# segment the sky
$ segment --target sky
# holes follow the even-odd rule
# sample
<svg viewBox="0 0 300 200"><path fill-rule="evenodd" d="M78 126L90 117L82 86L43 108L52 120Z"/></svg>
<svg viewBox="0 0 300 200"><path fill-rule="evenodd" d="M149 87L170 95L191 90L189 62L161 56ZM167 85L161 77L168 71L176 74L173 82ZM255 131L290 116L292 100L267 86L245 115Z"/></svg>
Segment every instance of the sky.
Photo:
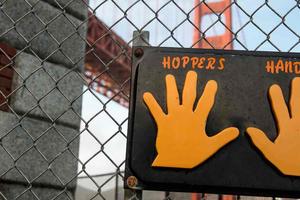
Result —
<svg viewBox="0 0 300 200"><path fill-rule="evenodd" d="M130 41L133 31L139 29L150 31L150 44L154 46L159 45L169 47L181 47L174 39L170 38L166 40L170 35L170 30L174 30L174 36L179 43L184 47L191 47L192 41L193 26L191 23L194 19L194 12L192 11L194 6L194 0L175 0L176 5L168 0L144 0L145 4L141 1L129 0L120 0L108 1L90 0L90 6L96 9L94 13L126 41ZM232 11L232 28L233 32L238 32L236 37L248 50L281 51L289 51L300 52L300 44L292 49L293 45L298 42L298 38L292 31L300 36L300 28L298 19L300 19L300 13L295 0L284 0L284 4L279 0L268 0L268 4L265 4L265 0L235 0L231 7ZM208 36L216 32L220 34L225 27L220 23L213 24L218 20L217 15L213 15L204 17L202 21L202 30L206 30L209 26L211 28L207 32ZM234 49L239 50L246 50L239 42L234 40ZM283 24L280 16L285 16L285 24L293 29L291 31ZM270 34L270 42L265 41L267 37L266 34L270 33L276 26L278 28ZM206 0L206 3L220 1L218 0ZM263 42L265 42L257 50L256 47ZM158 18L154 19L156 11ZM253 23L249 22L251 17ZM278 46L277 50L273 45ZM186 13L190 13L188 18ZM242 27L242 31L237 31ZM182 8L182 12L178 7ZM126 12L126 17L123 16ZM176 28L180 24L178 28Z"/></svg>
<svg viewBox="0 0 300 200"><path fill-rule="evenodd" d="M127 125L128 109L111 100L105 108L106 112L103 111L103 103L108 101L108 98L91 90L86 90L87 86L84 86L84 91L86 91L83 96L82 114L82 118L89 122L90 119L88 130L82 131L80 138L79 158L84 164L86 161L86 170L87 174L82 173L78 176L97 175L107 173L116 172L117 166L121 165L121 169L124 170L124 164L126 148L126 139L124 135L127 133ZM94 178L95 183L89 179L91 178L78 179L78 184L82 187L96 191L99 187L112 176L105 176L107 177ZM111 180L102 190L109 190L115 186L115 180ZM115 162L115 166L103 153L100 153L101 147L104 143L104 153L108 156ZM82 166L79 162L78 167L78 172L82 170ZM81 130L84 130L85 124L81 122ZM119 130L119 124L122 128L121 133ZM113 116L114 120L111 120Z"/></svg>
<svg viewBox="0 0 300 200"><path fill-rule="evenodd" d="M94 9L97 16L100 19L127 42L131 41L133 31L139 29L150 31L150 44L153 46L176 47L191 47L193 43L193 26L194 12L190 12L194 5L194 0L178 0L167 4L168 0L146 0L142 1L128 0L108 0L104 1L96 0L90 0L90 7ZM262 5L266 2L262 0L235 0L232 6L232 28L233 32L237 32L233 47L236 50L247 50L295 52L300 52L299 38L296 34L300 35L300 24L299 26L300 13L295 0L273 0L269 0L267 5ZM128 109L112 101L107 104L106 112L99 112L104 109L101 102L108 102L107 98L95 92L87 91L83 97L82 117L87 121L91 120L89 124L88 131L84 131L81 135L79 157L82 162L87 162L86 170L89 175L94 175L116 171L116 165L121 165L121 169L124 169L124 164L122 164L125 158L126 144L127 121ZM215 23L218 19L217 15L203 16L201 30L207 30L206 35L221 34L225 29L221 23ZM79 179L80 186L97 189L96 183L87 183L88 179L84 180ZM104 151L116 164L115 166L103 153L99 153L102 144L104 144ZM170 30L174 32L174 39L170 38ZM81 123L81 130L85 128L85 123ZM286 20L282 23L281 16ZM156 11L158 18L154 19ZM121 123L122 130L118 131ZM79 170L83 167L79 164ZM115 134L111 140L108 139ZM189 17L185 14L189 12ZM115 186L110 183L110 187ZM223 15L220 19L224 20ZM177 5L182 9L180 10Z"/></svg>

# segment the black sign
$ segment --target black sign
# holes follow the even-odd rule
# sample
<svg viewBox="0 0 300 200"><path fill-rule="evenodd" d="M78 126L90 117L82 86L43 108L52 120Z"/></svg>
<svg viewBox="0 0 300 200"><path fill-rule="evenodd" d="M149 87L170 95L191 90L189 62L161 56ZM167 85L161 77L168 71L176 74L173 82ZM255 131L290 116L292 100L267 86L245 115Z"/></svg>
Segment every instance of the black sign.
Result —
<svg viewBox="0 0 300 200"><path fill-rule="evenodd" d="M126 169L127 186L140 189L239 194L277 196L300 196L300 77L300 55L287 53L233 51L167 48L138 47L133 50L132 84L129 123Z"/></svg>

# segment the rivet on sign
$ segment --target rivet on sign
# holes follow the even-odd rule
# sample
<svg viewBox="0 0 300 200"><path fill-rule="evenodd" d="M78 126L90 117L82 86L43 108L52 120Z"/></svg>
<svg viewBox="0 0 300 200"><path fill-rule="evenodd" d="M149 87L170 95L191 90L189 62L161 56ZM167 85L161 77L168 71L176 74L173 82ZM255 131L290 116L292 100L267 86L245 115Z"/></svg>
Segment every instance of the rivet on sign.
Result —
<svg viewBox="0 0 300 200"><path fill-rule="evenodd" d="M144 52L143 49L139 48L137 48L134 53L134 54L136 57L140 57L143 56Z"/></svg>
<svg viewBox="0 0 300 200"><path fill-rule="evenodd" d="M137 178L134 176L129 176L127 179L126 184L127 182L128 187L133 188L137 186L138 182Z"/></svg>

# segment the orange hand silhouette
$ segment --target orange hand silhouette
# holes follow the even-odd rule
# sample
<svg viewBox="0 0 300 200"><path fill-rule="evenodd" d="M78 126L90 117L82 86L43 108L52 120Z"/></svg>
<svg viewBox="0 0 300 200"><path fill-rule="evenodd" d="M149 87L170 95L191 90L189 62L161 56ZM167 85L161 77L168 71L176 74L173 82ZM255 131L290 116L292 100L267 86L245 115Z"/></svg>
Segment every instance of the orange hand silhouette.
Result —
<svg viewBox="0 0 300 200"><path fill-rule="evenodd" d="M284 99L281 89L278 85L272 85L269 90L269 94L271 105L277 121L278 131L278 135L274 142L270 141L267 137L264 132L259 129L251 127L246 130L250 136L252 141L268 160L284 174L287 175L300 176L300 152L299 154L300 146L300 78L298 77L293 79L292 84L290 102L290 114L287 106Z"/></svg>
<svg viewBox="0 0 300 200"><path fill-rule="evenodd" d="M212 137L207 136L205 129L208 115L213 106L217 88L217 83L211 79L206 85L203 93L194 111L193 109L196 98L197 73L193 71L189 71L187 74L182 95L182 104L179 103L179 96L176 83L174 76L170 74L166 76L167 109L168 113L166 115L151 93L148 92L144 93L143 98L150 111L154 118L158 128L156 142L156 147L158 154L151 166L183 168L192 168L202 163L210 157L225 145L237 137L239 133L239 129L231 127L224 130Z"/></svg>

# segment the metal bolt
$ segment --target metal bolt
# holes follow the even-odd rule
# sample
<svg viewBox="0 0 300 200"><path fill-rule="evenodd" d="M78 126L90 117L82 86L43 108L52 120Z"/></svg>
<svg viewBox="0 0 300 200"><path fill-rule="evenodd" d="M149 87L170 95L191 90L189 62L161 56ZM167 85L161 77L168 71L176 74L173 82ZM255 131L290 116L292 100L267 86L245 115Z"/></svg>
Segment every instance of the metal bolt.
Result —
<svg viewBox="0 0 300 200"><path fill-rule="evenodd" d="M138 48L134 51L134 55L139 58L139 57L143 56L144 52L142 48Z"/></svg>
<svg viewBox="0 0 300 200"><path fill-rule="evenodd" d="M137 178L134 176L129 176L127 179L126 184L127 182L128 187L133 188L137 186L138 182Z"/></svg>

